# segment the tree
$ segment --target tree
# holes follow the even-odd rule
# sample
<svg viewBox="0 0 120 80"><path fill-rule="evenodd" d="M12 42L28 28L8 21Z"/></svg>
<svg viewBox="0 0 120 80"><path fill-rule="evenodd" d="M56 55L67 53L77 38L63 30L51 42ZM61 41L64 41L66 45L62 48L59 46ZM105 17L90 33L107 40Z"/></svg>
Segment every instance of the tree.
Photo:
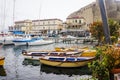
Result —
<svg viewBox="0 0 120 80"><path fill-rule="evenodd" d="M102 42L103 44L104 42L104 34L102 22L98 21L97 22L93 22L93 24L91 24L90 29L91 35L97 39L98 39L98 43ZM117 21L110 19L109 18L108 23L110 31L110 35L112 43L117 42L119 35L118 31L120 27L119 23Z"/></svg>
<svg viewBox="0 0 120 80"><path fill-rule="evenodd" d="M117 42L118 41L119 33L118 31L120 27L119 23L116 21L111 19L110 18L108 22L110 29L110 34L112 43Z"/></svg>
<svg viewBox="0 0 120 80"><path fill-rule="evenodd" d="M100 43L103 39L104 34L103 31L102 22L96 21L98 22L93 22L93 24L91 24L90 29L90 30L92 37L96 37L94 38L98 39L98 43Z"/></svg>

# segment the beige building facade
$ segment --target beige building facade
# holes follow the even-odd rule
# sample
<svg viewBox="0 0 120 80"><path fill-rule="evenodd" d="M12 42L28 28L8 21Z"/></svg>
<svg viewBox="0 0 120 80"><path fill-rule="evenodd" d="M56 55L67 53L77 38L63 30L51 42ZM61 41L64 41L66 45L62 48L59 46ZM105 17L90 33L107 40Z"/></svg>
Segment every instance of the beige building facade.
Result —
<svg viewBox="0 0 120 80"><path fill-rule="evenodd" d="M32 33L36 33L35 34L37 33L45 35L48 34L57 34L62 30L63 26L62 23L63 25L63 21L59 19L44 19L42 20L33 20L32 23L32 27L33 25L32 29Z"/></svg>
<svg viewBox="0 0 120 80"><path fill-rule="evenodd" d="M20 21L16 21L14 27L9 27L9 31L23 31L23 32L37 35L41 35L54 34L52 33L57 34L58 33L62 30L63 24L62 26L63 21L59 19L44 19L40 20L28 20Z"/></svg>
<svg viewBox="0 0 120 80"><path fill-rule="evenodd" d="M63 31L66 31L68 35L77 36L85 35L84 34L84 32L89 29L86 24L86 21L84 17L81 17L77 16L75 17L67 18L65 23L64 26L65 30Z"/></svg>
<svg viewBox="0 0 120 80"><path fill-rule="evenodd" d="M14 26L10 26L9 29L9 31L22 31L28 34L32 29L32 21L30 20L24 20L22 21L16 21Z"/></svg>
<svg viewBox="0 0 120 80"><path fill-rule="evenodd" d="M69 18L77 16L81 16L85 18L86 19L86 23L89 27L89 23L90 24L97 21L101 21L102 19L101 20L101 15L99 7L98 0L95 1L97 2L94 2L82 8L75 12L71 13L68 17ZM103 0L105 1L105 5L108 19L113 19L118 21L119 23L120 21L120 1L118 0Z"/></svg>

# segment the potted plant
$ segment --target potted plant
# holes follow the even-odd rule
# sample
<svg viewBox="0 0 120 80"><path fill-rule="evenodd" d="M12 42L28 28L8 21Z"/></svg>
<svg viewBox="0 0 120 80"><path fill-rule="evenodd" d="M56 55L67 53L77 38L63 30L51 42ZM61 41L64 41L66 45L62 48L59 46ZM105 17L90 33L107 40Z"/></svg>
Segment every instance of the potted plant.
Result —
<svg viewBox="0 0 120 80"><path fill-rule="evenodd" d="M88 66L90 69L91 71L92 69L92 74L95 79L97 76L98 80L110 80L111 76L111 74L114 74L112 73L116 71L113 71L120 68L120 48L118 47L108 45L104 45L106 46L102 46L95 49L97 50L96 60L91 63L88 64Z"/></svg>

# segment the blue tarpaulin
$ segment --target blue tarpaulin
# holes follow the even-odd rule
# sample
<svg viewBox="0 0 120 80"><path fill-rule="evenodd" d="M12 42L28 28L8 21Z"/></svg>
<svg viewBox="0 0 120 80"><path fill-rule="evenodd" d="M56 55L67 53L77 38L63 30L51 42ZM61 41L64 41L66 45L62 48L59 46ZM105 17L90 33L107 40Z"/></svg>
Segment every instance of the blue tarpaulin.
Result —
<svg viewBox="0 0 120 80"><path fill-rule="evenodd" d="M13 31L13 34L18 35L25 34L23 31Z"/></svg>

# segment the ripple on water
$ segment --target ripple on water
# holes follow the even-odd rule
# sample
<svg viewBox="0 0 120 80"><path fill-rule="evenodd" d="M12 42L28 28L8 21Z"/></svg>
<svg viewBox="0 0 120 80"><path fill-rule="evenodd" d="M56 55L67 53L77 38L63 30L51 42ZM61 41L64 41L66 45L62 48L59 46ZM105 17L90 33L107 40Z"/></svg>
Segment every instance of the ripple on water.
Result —
<svg viewBox="0 0 120 80"><path fill-rule="evenodd" d="M35 66L30 64L24 65L23 64L24 59L23 55L21 55L22 50L53 50L55 46L56 47L62 47L79 46L87 46L85 45L81 44L75 45L77 44L71 44L55 43L57 44L53 44L41 46L4 46L4 47L0 49L0 53L4 54L5 58L5 62L4 69L3 69L6 73L6 75L4 76L0 76L0 80L74 80L76 77L77 74L77 79L79 75L83 75L86 73L83 74L83 73L85 71L81 72L82 73L82 74L79 72L81 68L77 68L73 70L74 69L68 69L54 68L52 67L39 65ZM90 45L86 45L88 46ZM88 74L90 74L89 72Z"/></svg>

